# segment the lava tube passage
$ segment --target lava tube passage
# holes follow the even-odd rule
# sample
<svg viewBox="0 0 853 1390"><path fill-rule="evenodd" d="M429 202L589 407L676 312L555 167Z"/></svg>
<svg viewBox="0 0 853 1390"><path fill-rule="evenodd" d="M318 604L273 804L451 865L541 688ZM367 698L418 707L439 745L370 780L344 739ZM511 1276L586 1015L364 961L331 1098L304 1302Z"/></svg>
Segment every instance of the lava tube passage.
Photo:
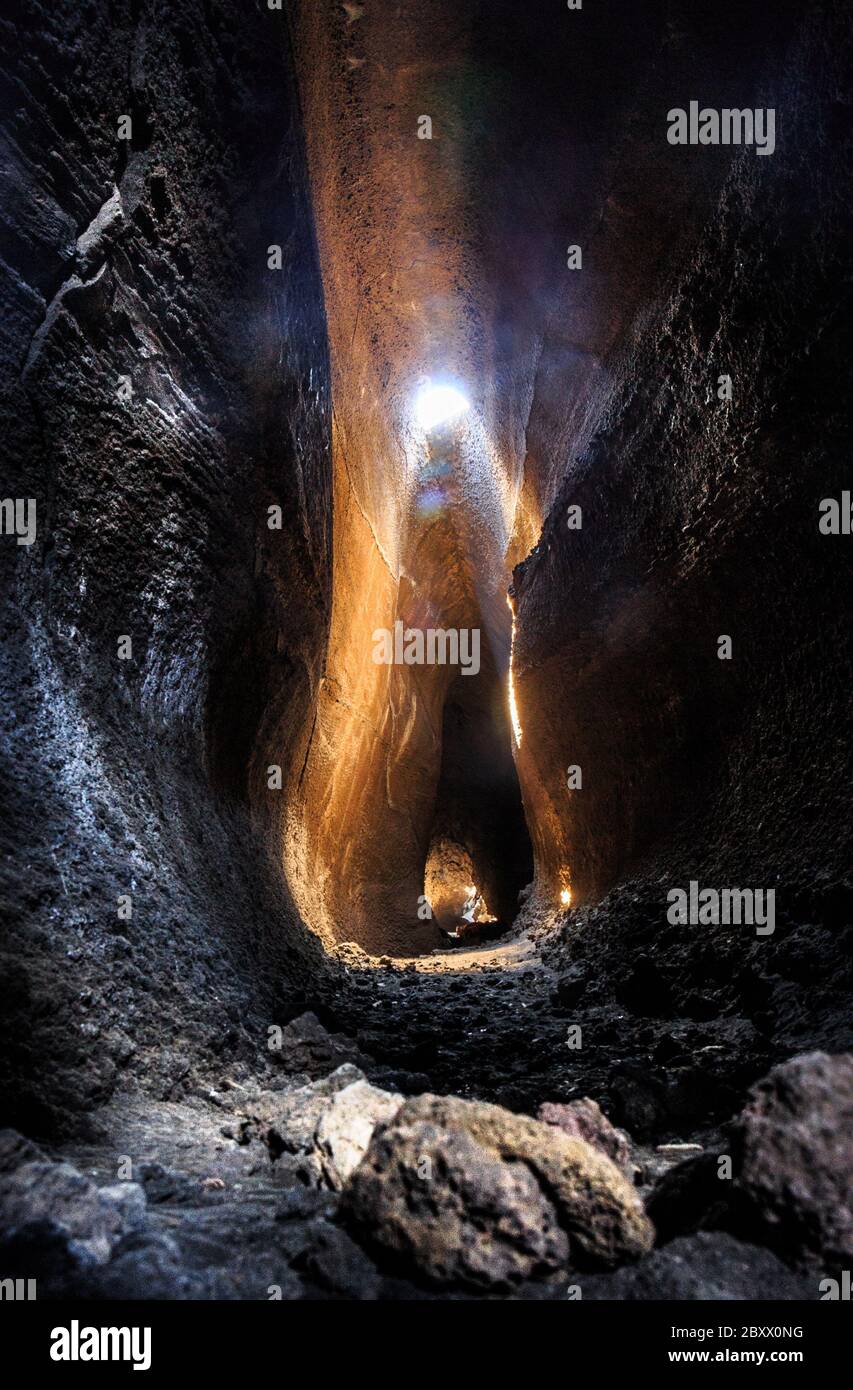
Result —
<svg viewBox="0 0 853 1390"><path fill-rule="evenodd" d="M605 1346L609 1370L631 1374L683 1359L799 1363L814 1379L843 1322L814 1303L850 1303L853 1262L853 882L851 878L851 652L853 11L845 0L536 0L85 0L35 0L3 16L3 426L8 466L0 498L0 738L4 755L0 825L0 1296L28 1304L6 1339L39 1372L83 1360L210 1379L249 1347L287 1375L293 1322L251 1304L572 1302L572 1353Z"/></svg>

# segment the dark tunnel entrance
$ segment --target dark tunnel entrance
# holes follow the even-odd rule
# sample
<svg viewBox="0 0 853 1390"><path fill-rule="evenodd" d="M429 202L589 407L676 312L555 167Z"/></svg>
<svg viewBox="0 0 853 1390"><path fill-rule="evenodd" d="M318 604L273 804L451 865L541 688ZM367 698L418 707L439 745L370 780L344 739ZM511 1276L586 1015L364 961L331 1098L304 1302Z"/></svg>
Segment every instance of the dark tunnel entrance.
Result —
<svg viewBox="0 0 853 1390"><path fill-rule="evenodd" d="M533 857L516 770L511 753L511 734L505 687L491 663L481 686L458 675L449 690L443 713L441 769L423 889L441 929L458 934L458 939L467 941L497 936L507 930L517 913L519 892L533 877Z"/></svg>

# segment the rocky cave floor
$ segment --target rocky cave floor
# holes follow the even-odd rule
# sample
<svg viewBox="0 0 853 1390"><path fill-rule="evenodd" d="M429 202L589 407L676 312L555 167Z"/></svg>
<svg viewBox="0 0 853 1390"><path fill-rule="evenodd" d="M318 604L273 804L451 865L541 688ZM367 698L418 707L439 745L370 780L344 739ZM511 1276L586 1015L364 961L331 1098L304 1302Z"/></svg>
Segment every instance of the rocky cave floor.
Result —
<svg viewBox="0 0 853 1390"><path fill-rule="evenodd" d="M779 914L772 944L742 927L714 928L714 942L698 943L695 928L663 927L648 888L623 889L596 909L565 913L555 927L531 922L497 943L372 964L356 947L343 946L327 997L289 1022L258 1063L239 1041L214 1067L188 1062L188 1045L152 1055L143 1091L141 1057L107 1104L90 1114L81 1137L45 1147L6 1130L0 1148L0 1223L5 1230L4 1270L39 1279L39 1297L282 1299L817 1299L820 1281L849 1266L853 1057L848 1011L851 964L848 890L826 883L789 899L797 908Z"/></svg>

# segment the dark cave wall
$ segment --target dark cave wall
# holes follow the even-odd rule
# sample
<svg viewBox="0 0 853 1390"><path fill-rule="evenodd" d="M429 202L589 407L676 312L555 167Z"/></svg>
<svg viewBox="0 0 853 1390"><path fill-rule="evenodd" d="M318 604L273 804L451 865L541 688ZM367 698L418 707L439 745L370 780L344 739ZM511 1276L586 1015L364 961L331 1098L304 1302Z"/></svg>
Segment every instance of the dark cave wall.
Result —
<svg viewBox="0 0 853 1390"><path fill-rule="evenodd" d="M826 5L807 16L802 35L766 79L755 104L777 108L777 150L771 158L740 152L702 235L608 369L609 388L597 384L585 403L589 440L573 457L535 552L515 570L518 616L515 670L524 731L519 767L542 886L553 896L564 864L570 868L576 902L593 902L634 872L661 873L667 888L694 876L708 884L829 886L849 868L850 723L850 538L819 534L819 502L851 486L849 263L851 206L850 17L843 6ZM577 414L569 370L546 345L539 371L552 403L562 397ZM533 412L527 439L529 453L542 456L560 432L552 415ZM732 375L734 401L717 400L718 377ZM582 766L583 790L567 790L568 765ZM717 659L718 635L732 636L733 660ZM582 506L583 530L568 530L567 509ZM703 149L681 150L678 159L703 160Z"/></svg>
<svg viewBox="0 0 853 1390"><path fill-rule="evenodd" d="M519 892L529 884L533 873L530 846L511 759L511 735L506 698L505 680L492 679L488 688L492 699L486 703L480 690L470 690L475 681L460 675L450 688L443 711L441 774L436 799L436 820L432 829L433 841L445 841L470 855L472 884L481 890L490 913L507 926L517 915ZM457 873L454 887L465 881Z"/></svg>
<svg viewBox="0 0 853 1390"><path fill-rule="evenodd" d="M3 535L3 878L4 1119L34 1133L53 1133L138 1073L161 1096L180 1095L204 1077L258 1067L267 1025L296 1000L316 960L282 884L278 858L287 787L302 754L303 727L324 652L330 594L330 405L324 318L284 18L261 3L242 9L219 3L98 3L15 7L3 20L5 149L3 322L5 495L36 498L39 534L30 549ZM283 766L283 790L267 788L268 765ZM132 894L132 920L117 919L119 894ZM133 117L131 142L115 138L121 115ZM282 270L268 268L267 247L283 247ZM121 635L132 637L132 660L117 659ZM282 530L266 526L271 504L282 508ZM120 377L130 378L132 399L119 399Z"/></svg>

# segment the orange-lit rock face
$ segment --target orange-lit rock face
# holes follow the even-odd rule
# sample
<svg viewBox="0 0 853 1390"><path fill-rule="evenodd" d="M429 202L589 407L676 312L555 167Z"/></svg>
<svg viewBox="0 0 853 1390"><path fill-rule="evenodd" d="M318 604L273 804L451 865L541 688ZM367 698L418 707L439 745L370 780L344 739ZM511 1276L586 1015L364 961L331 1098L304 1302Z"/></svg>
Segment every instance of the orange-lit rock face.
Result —
<svg viewBox="0 0 853 1390"><path fill-rule="evenodd" d="M535 857L538 898L555 907L570 885L574 904L601 894L641 847L629 799L613 797L612 764L623 774L634 720L653 739L656 718L634 707L635 666L619 666L632 714L621 729L588 673L575 678L589 635L566 641L575 608L595 593L599 541L583 532L588 560L580 592L570 572L573 551L558 544L566 568L549 588L544 558L519 586L515 697L522 742L514 740L507 712L511 617L505 598L513 569L535 548L556 500L618 399L634 341L664 295L664 277L707 219L732 153L675 161L662 132L662 115L711 70L734 100L762 50L759 30L743 33L734 83L726 22L686 12L640 20L630 7L587 8L553 18L504 0L461 7L437 0L413 6L329 5L300 0L292 24L330 342L334 420L333 610L324 675L316 694L284 837L286 875L304 918L328 943L353 938L373 951L419 951L438 943L436 926L417 917L430 843L446 840L471 859L475 880L498 916L511 918L525 871L507 847L513 836L526 848L511 757L515 755ZM481 635L481 673L468 679L440 666L379 666L372 661L373 633L404 626L477 628ZM414 418L413 401L425 379L455 383L471 406L446 433L427 439ZM566 767L578 745L597 760L602 774L577 800L566 793ZM599 73L614 70L616 97L603 100ZM571 268L570 246L583 247L583 273Z"/></svg>
<svg viewBox="0 0 853 1390"><path fill-rule="evenodd" d="M295 39L331 346L334 414L334 569L331 632L310 742L284 840L285 871L306 921L327 940L356 940L370 950L417 951L439 944L438 926L423 913L425 868L439 800L445 821L485 884L510 907L525 877L494 870L501 807L525 845L503 695L508 664L509 620L503 596L522 460L495 428L493 385L482 356L489 302L479 275L475 241L476 215L467 161L484 105L479 74L466 55L466 39L449 6L407 16L306 3L297 9ZM407 629L477 632L479 671L463 676L460 665L376 663L374 633L393 632L398 621ZM427 378L456 383L469 397L471 410L447 428L425 434L414 414L415 396ZM442 751L451 748L454 767L443 767Z"/></svg>

